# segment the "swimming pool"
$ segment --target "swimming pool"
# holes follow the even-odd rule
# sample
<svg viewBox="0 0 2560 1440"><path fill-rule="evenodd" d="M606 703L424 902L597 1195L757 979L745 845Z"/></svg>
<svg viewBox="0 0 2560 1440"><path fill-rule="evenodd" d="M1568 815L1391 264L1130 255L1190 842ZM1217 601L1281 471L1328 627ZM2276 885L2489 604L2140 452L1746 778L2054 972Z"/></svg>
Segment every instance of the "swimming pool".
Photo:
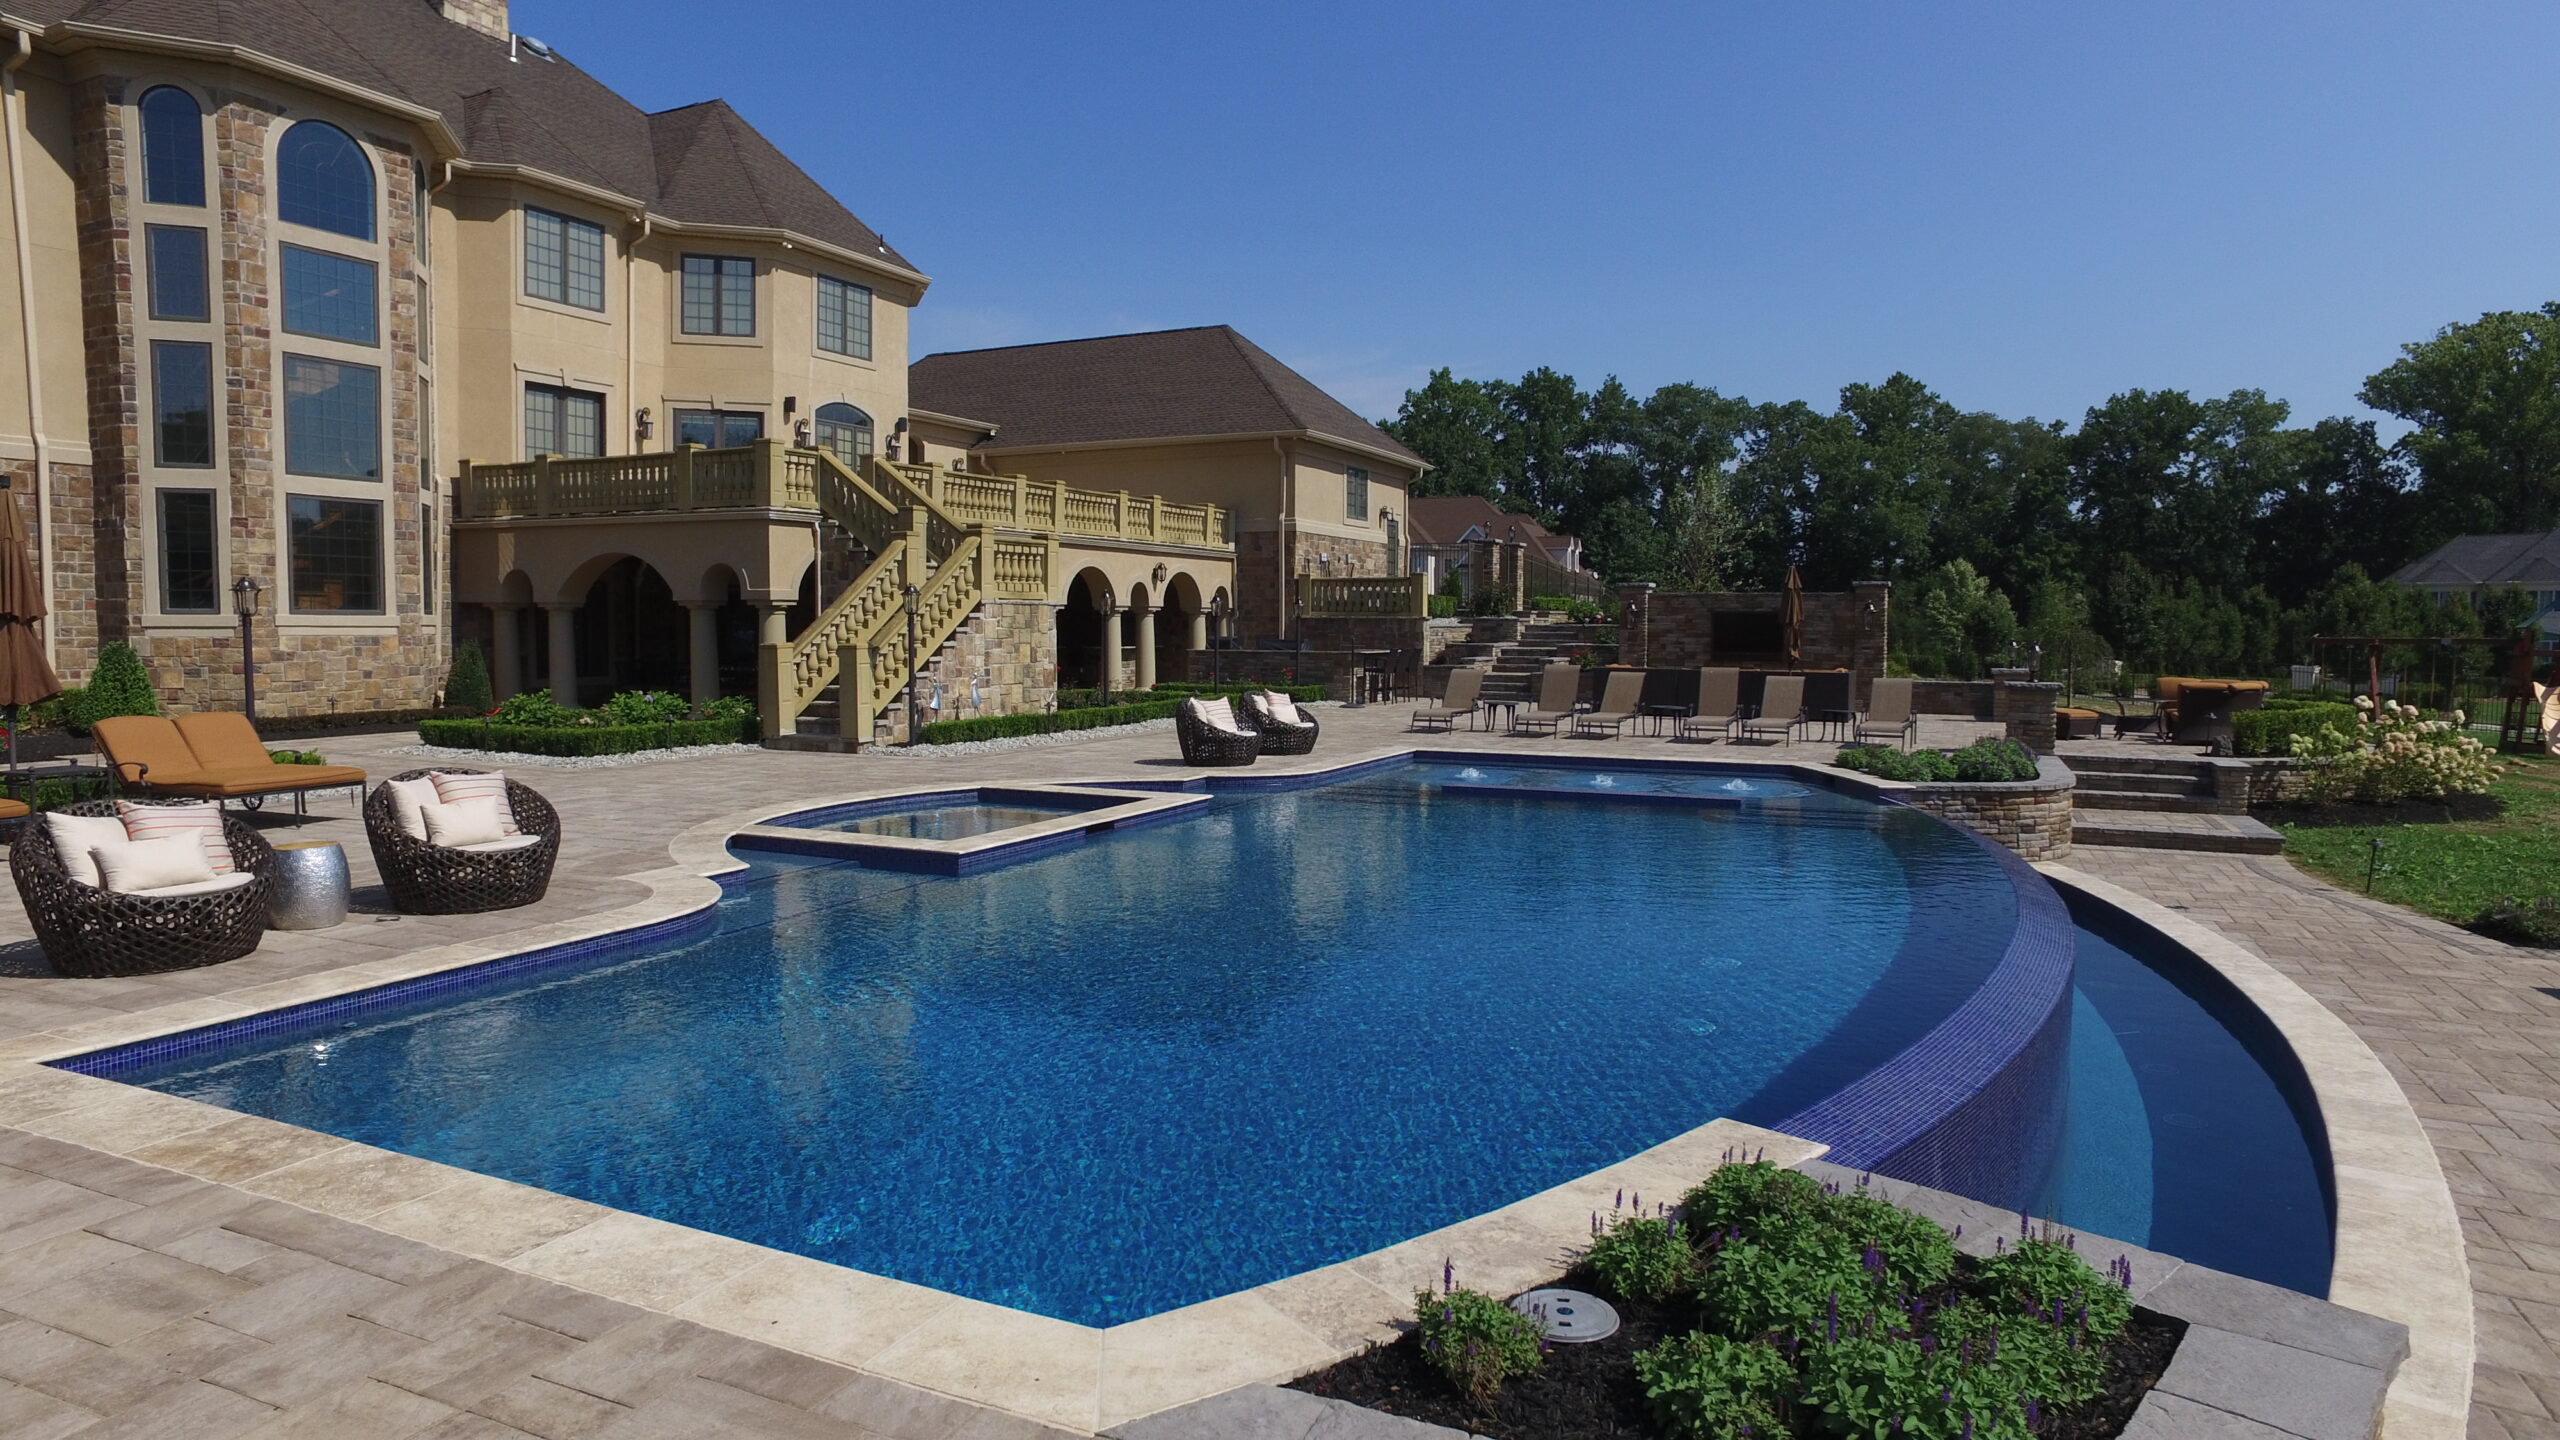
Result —
<svg viewBox="0 0 2560 1440"><path fill-rule="evenodd" d="M849 1266L1088 1325L1116 1324L1360 1254L1592 1171L1722 1114L1771 1125L1824 1103L1966 1010L2002 964L2021 906L2014 874L1964 831L1783 776L1411 765L1291 793L1221 797L1179 819L987 874L925 876L760 854L698 932L619 955L168 1059L108 1066L118 1078ZM2137 1130L2119 1097L2074 1133L2113 1137L2073 1152L2122 1157ZM1581 804L1595 773L1625 774L1646 804Z"/></svg>

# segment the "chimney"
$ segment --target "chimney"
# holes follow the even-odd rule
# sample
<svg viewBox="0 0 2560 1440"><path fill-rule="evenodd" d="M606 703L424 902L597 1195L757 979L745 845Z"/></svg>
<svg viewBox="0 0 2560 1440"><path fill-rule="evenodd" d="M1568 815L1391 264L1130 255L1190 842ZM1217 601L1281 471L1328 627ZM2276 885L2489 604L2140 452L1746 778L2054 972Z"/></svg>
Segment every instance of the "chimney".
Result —
<svg viewBox="0 0 2560 1440"><path fill-rule="evenodd" d="M507 0L437 0L443 18L459 23L496 38L505 39L510 35Z"/></svg>

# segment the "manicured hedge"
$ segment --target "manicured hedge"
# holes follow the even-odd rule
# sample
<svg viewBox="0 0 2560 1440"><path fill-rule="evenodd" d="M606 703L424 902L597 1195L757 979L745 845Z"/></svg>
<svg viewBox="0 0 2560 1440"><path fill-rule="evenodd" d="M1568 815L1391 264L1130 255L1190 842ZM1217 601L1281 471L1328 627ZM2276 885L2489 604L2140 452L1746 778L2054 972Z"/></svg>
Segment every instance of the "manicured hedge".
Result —
<svg viewBox="0 0 2560 1440"><path fill-rule="evenodd" d="M1066 732L1142 722L1172 717L1180 703L1179 698L1138 703L934 722L922 727L919 738L921 744L954 744L1019 736Z"/></svg>
<svg viewBox="0 0 2560 1440"><path fill-rule="evenodd" d="M2232 717L2236 753L2243 756L2289 756L2292 736L2315 734L2327 725L2349 733L2354 731L2356 711L2352 705L2331 702L2299 704L2234 713Z"/></svg>
<svg viewBox="0 0 2560 1440"><path fill-rule="evenodd" d="M1843 768L1862 771L1887 780L1919 783L1942 782L1995 783L2034 780L2040 771L2035 755L2015 740L1985 738L1953 752L1924 749L1906 752L1887 746L1848 747L1841 750L1835 762Z"/></svg>
<svg viewBox="0 0 2560 1440"><path fill-rule="evenodd" d="M423 743L447 747L571 757L610 755L655 749L756 742L761 738L755 722L730 719L672 721L649 725L560 727L500 724L479 720L424 720L418 727Z"/></svg>

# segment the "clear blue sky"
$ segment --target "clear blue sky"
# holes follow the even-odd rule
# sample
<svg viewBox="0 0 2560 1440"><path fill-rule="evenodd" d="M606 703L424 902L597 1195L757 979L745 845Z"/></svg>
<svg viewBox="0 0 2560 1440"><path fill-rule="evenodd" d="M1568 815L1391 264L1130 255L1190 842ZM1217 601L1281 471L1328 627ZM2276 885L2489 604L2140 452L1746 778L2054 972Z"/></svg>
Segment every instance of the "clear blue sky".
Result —
<svg viewBox="0 0 2560 1440"><path fill-rule="evenodd" d="M847 4L840 0L516 0L515 20L651 110L723 96L937 280L916 317L915 352L1228 322L1366 413L1384 415L1435 366L1506 378L1548 363L1592 385L1613 372L1639 391L1686 379L1750 397L1831 403L1840 384L1908 370L1963 407L2068 419L2121 388L2266 389L2307 419L2353 412L2360 379L2445 322L2560 298L2560 6L2517 3L1699 3L1651 6L1500 3Z"/></svg>

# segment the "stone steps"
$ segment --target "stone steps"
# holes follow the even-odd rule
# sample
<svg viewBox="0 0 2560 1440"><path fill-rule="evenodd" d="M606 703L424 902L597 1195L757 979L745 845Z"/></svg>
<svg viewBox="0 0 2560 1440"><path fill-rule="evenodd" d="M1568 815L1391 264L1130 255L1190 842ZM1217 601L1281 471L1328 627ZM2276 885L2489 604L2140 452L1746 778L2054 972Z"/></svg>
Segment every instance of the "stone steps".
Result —
<svg viewBox="0 0 2560 1440"><path fill-rule="evenodd" d="M2209 794L2166 794L2081 787L2073 790L2075 807L2109 810L2183 814L2214 814L2218 812L2218 802Z"/></svg>
<svg viewBox="0 0 2560 1440"><path fill-rule="evenodd" d="M2207 758L2190 755L2149 755L2121 753L2112 750L2104 753L2061 752L2060 757L2076 774L2087 775L2137 774L2159 776L2182 776L2201 787L2210 788L2211 767Z"/></svg>
<svg viewBox="0 0 2560 1440"><path fill-rule="evenodd" d="M2079 786L2101 791L2175 795L2211 795L2210 782L2200 784L2197 777L2183 774L2167 774L2084 769L2073 767Z"/></svg>
<svg viewBox="0 0 2560 1440"><path fill-rule="evenodd" d="M2074 845L2169 849L2216 853L2275 854L2284 850L2283 834L2250 817L2213 814L2182 814L2089 807L2082 803L2089 797L2083 792L2075 795L2073 835Z"/></svg>

